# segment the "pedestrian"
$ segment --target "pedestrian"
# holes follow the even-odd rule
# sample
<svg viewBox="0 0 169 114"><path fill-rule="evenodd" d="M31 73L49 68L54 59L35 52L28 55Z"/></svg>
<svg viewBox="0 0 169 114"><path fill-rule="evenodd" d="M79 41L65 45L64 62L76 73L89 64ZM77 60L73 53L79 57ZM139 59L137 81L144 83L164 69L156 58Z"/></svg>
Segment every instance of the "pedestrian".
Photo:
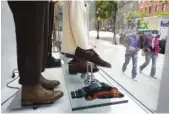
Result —
<svg viewBox="0 0 169 114"><path fill-rule="evenodd" d="M132 34L128 36L128 43L126 47L125 57L125 61L122 68L122 72L125 72L126 69L128 64L129 64L131 57L132 59L133 64L132 73L132 79L136 81L137 69L137 57L139 49L139 32L135 33L132 33Z"/></svg>
<svg viewBox="0 0 169 114"><path fill-rule="evenodd" d="M152 65L151 69L150 76L155 78L156 68L156 59L158 55L159 47L159 41L160 35L159 37L158 32L157 30L153 30L152 33L152 35L150 36L146 36L144 41L143 50L145 54L145 60L144 65L143 63L140 67L140 74L144 68L148 65L151 59L152 59Z"/></svg>

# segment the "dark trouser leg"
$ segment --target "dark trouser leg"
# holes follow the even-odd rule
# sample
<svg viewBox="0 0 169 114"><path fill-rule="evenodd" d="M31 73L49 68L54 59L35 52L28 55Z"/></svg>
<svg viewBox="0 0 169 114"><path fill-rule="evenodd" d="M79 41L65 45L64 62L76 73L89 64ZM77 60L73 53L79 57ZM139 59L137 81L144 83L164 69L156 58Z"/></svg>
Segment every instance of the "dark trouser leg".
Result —
<svg viewBox="0 0 169 114"><path fill-rule="evenodd" d="M54 2L50 2L49 5L49 31L48 44L48 56L52 57L52 36L53 26L54 12Z"/></svg>
<svg viewBox="0 0 169 114"><path fill-rule="evenodd" d="M48 18L48 25L49 23L48 30L48 35L47 40L48 38L48 45L47 43L48 47L48 56L46 64L46 68L50 68L59 67L61 66L61 60L60 59L56 59L53 57L52 56L52 38L53 26L54 12L54 2L49 2L49 15L47 16Z"/></svg>
<svg viewBox="0 0 169 114"><path fill-rule="evenodd" d="M45 2L41 2L29 1L28 2L24 1L8 1L9 5L14 17L16 33L17 51L17 57L18 67L20 78L19 83L22 85L34 85L38 83L41 72L42 60L42 54L43 40L44 16L44 10Z"/></svg>
<svg viewBox="0 0 169 114"><path fill-rule="evenodd" d="M128 64L129 64L130 58L131 60L131 55L130 54L126 54L125 57L125 61L122 68L122 70L124 73L126 69Z"/></svg>
<svg viewBox="0 0 169 114"><path fill-rule="evenodd" d="M43 41L44 39L43 46L43 52L42 67L42 73L45 69L45 66L47 61L48 51L48 43L49 45L48 41L49 37L48 39L49 33L49 2L45 1L47 2L45 5L45 10L44 25L44 31L42 35L43 35Z"/></svg>

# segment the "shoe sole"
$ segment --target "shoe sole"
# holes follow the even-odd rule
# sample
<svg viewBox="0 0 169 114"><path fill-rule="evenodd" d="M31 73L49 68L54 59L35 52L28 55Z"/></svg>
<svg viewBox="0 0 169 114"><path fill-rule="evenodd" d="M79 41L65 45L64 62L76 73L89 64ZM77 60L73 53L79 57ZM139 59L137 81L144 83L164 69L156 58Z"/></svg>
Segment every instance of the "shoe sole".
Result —
<svg viewBox="0 0 169 114"><path fill-rule="evenodd" d="M82 73L87 73L87 71L81 71L73 70L71 69L71 65L69 65L69 74L73 74ZM100 71L99 70L98 68L97 70L93 70L93 73ZM91 73L90 69L89 72Z"/></svg>
<svg viewBox="0 0 169 114"><path fill-rule="evenodd" d="M71 71L70 69L69 74L74 74L83 73L87 73L87 71L85 72L81 72ZM93 73L95 73L99 71L100 70L96 71L93 71ZM89 73L91 73L90 70Z"/></svg>
<svg viewBox="0 0 169 114"><path fill-rule="evenodd" d="M63 91L60 95L59 94L55 100L42 101L38 101L32 100L33 101L29 100L26 100L22 99L21 102L21 106L23 107L36 106L45 105L52 104L58 100L63 97L64 93L63 95Z"/></svg>

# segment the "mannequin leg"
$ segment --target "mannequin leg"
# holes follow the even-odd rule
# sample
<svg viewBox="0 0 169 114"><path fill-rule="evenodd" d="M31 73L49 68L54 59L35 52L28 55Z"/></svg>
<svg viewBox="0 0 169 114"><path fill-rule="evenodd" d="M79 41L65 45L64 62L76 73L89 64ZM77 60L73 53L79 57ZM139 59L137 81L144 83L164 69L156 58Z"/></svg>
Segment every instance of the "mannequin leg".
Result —
<svg viewBox="0 0 169 114"><path fill-rule="evenodd" d="M91 49L89 42L88 30L87 25L88 21L87 11L85 6L84 1L65 1L64 4L63 25L64 23L63 27L62 52L75 55L75 56L86 60L87 61L89 61L97 65L105 67L111 67L111 64L110 64L102 59L100 57L93 49Z"/></svg>
<svg viewBox="0 0 169 114"><path fill-rule="evenodd" d="M14 19L15 23L16 36L17 46L17 58L19 74L20 78L19 82L22 86L21 91L21 105L24 106L31 106L35 104L35 103L40 104L52 103L63 96L63 93L59 91L49 91L42 87L40 83L41 69L42 65L43 47L43 37L44 19L47 2L27 1L8 1L9 6L13 14Z"/></svg>
<svg viewBox="0 0 169 114"><path fill-rule="evenodd" d="M70 21L72 33L74 40L77 46L85 50L91 49L89 42L88 30L88 26L86 25L88 25L87 20L89 19L87 19L88 17L87 10L85 6L84 1L71 1L70 3L69 1L70 9Z"/></svg>
<svg viewBox="0 0 169 114"><path fill-rule="evenodd" d="M48 56L52 57L52 36L53 26L54 12L54 2L50 1L52 2L49 2L49 32L48 45Z"/></svg>
<svg viewBox="0 0 169 114"><path fill-rule="evenodd" d="M77 46L74 40L72 33L69 16L70 14L69 15L70 11L70 8L69 1L64 1L63 6L63 32L61 40L62 40L62 45L61 52L65 53L72 54L74 55L75 51L77 47Z"/></svg>
<svg viewBox="0 0 169 114"><path fill-rule="evenodd" d="M48 26L46 31L44 32L48 32L46 34L48 35L46 36L48 40L47 41L47 46L48 44L47 49L48 52L47 53L47 56L48 54L46 64L46 68L50 68L59 67L61 66L61 60L59 59L55 59L52 55L52 36L53 28L54 14L54 2L52 1L49 2L48 15L46 16L47 20Z"/></svg>
<svg viewBox="0 0 169 114"><path fill-rule="evenodd" d="M49 22L50 9L49 11L50 5L48 1L45 8L44 24L43 33L42 31L43 37L43 45L42 49L43 51L42 64L42 68L41 72L44 72L45 71L45 67L48 66L52 66L50 65L54 63L52 61L49 65L50 60L49 62L49 54L48 56L49 50L48 50L50 42L49 41L49 26L50 28L49 24L50 20ZM45 78L41 75L40 78L40 84L45 88L49 90L49 89L53 89L60 84L60 82L56 80L49 80Z"/></svg>

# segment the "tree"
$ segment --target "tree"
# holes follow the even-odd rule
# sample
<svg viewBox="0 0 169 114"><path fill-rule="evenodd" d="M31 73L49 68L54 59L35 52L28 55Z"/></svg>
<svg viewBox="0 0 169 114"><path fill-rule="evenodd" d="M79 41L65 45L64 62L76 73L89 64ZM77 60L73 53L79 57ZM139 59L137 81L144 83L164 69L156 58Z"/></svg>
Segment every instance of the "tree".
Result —
<svg viewBox="0 0 169 114"><path fill-rule="evenodd" d="M112 5L113 5L115 1L102 1L98 0L97 2L96 0L96 10L95 14L96 12L95 16L96 15L95 19L97 22L98 18L99 16L101 20L104 20L110 17L111 15L111 13L113 9Z"/></svg>
<svg viewBox="0 0 169 114"><path fill-rule="evenodd" d="M114 1L98 1L100 0L96 1L96 7L95 18L95 22L97 22L97 38L99 38L99 25L100 27L99 22L101 20L105 20L109 18L110 17L113 10L113 7L112 7L114 3Z"/></svg>
<svg viewBox="0 0 169 114"><path fill-rule="evenodd" d="M131 11L133 12L129 12L125 17L125 19L129 21L133 19L134 18L142 18L146 16L146 13L145 12L137 11Z"/></svg>
<svg viewBox="0 0 169 114"><path fill-rule="evenodd" d="M112 31L114 35L113 36L113 43L117 44L116 43L116 22L117 14L118 10L130 2L132 1L122 1L120 2L114 1L112 5L113 5L113 9L111 13L111 14L113 18L113 31Z"/></svg>
<svg viewBox="0 0 169 114"><path fill-rule="evenodd" d="M113 39L113 43L114 41L116 45L116 18L118 10L128 3L132 1L125 1L127 2L121 1L122 2L114 1L103 1L97 0L96 3L96 15L95 19L96 23L98 21L98 17L100 17L101 20L104 20L109 18L113 20L112 27L113 28L112 31L114 34Z"/></svg>
<svg viewBox="0 0 169 114"><path fill-rule="evenodd" d="M155 16L169 16L169 12L165 11L165 12L160 11L162 12L157 12L156 11Z"/></svg>

